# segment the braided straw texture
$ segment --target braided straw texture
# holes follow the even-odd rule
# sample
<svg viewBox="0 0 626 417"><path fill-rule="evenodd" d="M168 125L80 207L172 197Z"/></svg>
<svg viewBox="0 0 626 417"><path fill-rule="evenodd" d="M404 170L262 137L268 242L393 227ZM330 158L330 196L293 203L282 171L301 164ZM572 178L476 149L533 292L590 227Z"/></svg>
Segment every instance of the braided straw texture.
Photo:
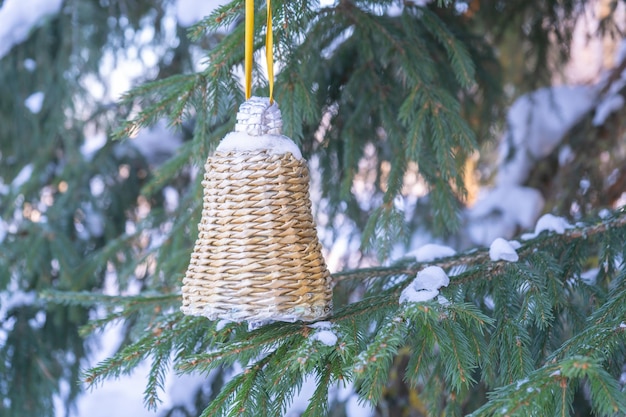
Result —
<svg viewBox="0 0 626 417"><path fill-rule="evenodd" d="M257 322L267 320L293 321L300 320L311 321L327 316L331 310L331 279L323 258L312 215L308 189L309 173L305 162L297 159L291 153L271 155L265 151L255 152L218 152L207 159L205 166L203 208L198 237L182 287L183 303L181 309L185 314L206 316L212 320L219 318L235 321Z"/></svg>

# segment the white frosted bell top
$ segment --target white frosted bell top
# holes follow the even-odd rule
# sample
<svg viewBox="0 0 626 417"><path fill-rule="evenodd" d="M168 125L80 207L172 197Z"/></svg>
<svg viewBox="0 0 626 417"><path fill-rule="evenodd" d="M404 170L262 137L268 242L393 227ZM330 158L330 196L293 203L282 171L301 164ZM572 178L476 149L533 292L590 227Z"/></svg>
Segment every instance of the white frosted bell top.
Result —
<svg viewBox="0 0 626 417"><path fill-rule="evenodd" d="M296 158L302 161L302 155L297 145L289 138L281 134L282 128L282 121L281 114L276 102L270 104L269 98L252 97L241 105L237 114L237 121L234 132L227 134L217 147L216 152L260 152L265 151L273 155L281 155L290 153Z"/></svg>

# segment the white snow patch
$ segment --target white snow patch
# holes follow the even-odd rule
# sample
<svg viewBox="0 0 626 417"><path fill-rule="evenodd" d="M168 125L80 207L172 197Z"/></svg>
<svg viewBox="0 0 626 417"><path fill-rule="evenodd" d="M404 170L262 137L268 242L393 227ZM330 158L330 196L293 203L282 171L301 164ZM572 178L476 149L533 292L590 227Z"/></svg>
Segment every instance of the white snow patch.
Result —
<svg viewBox="0 0 626 417"><path fill-rule="evenodd" d="M328 330L332 328L333 324L329 321L319 321L314 323L313 323L308 326L309 328L323 330Z"/></svg>
<svg viewBox="0 0 626 417"><path fill-rule="evenodd" d="M605 180L605 184L609 187L614 185L617 181L619 179L620 173L620 169L616 168L607 176Z"/></svg>
<svg viewBox="0 0 626 417"><path fill-rule="evenodd" d="M509 151L507 143L506 145L504 141L501 144L501 161L498 168L498 173L496 179L496 186L516 185L523 184L532 169L533 163L525 148L517 148L513 151ZM512 156L509 155L510 152L514 152Z"/></svg>
<svg viewBox="0 0 626 417"><path fill-rule="evenodd" d="M452 266L448 272L448 276L451 277L457 276L467 271L468 268L466 264L458 264L460 265L456 265Z"/></svg>
<svg viewBox="0 0 626 417"><path fill-rule="evenodd" d="M469 8L469 4L467 2L461 1L459 1L454 3L455 10L458 14L462 14L466 13Z"/></svg>
<svg viewBox="0 0 626 417"><path fill-rule="evenodd" d="M193 0L178 0L175 5L175 12L177 20L180 26L184 27L188 27L195 24L205 17L212 13L214 9L230 2L230 0L213 0L209 1Z"/></svg>
<svg viewBox="0 0 626 417"><path fill-rule="evenodd" d="M549 88L543 88L519 97L512 105L507 116L508 130L506 135L501 142L500 151L501 162L496 181L497 185L520 185L527 179L535 160L548 156L561 142L564 136L592 107L597 94L595 87L585 86L557 86Z"/></svg>
<svg viewBox="0 0 626 417"><path fill-rule="evenodd" d="M0 292L0 324L6 320L6 314L11 310L19 307L33 305L37 298L36 293L33 291L25 292L17 288L9 288L9 290ZM9 287L13 287L15 286L10 284Z"/></svg>
<svg viewBox="0 0 626 417"><path fill-rule="evenodd" d="M605 208L602 208L598 213L599 218L604 220L605 219L609 218L611 215L611 211Z"/></svg>
<svg viewBox="0 0 626 417"><path fill-rule="evenodd" d="M529 228L533 226L541 211L544 205L544 200L540 192L532 188L517 186L509 186L505 187L497 187L489 191L486 195L482 196L472 208L469 213L473 219L487 216L496 212L502 212L504 217L508 217L512 219L516 225L525 228Z"/></svg>
<svg viewBox="0 0 626 417"><path fill-rule="evenodd" d="M261 152L265 151L272 155L282 155L290 152L297 159L302 160L302 156L301 152L295 143L289 138L283 135L279 135L267 134L259 136L253 136L243 132L231 132L221 141L216 150L220 152Z"/></svg>
<svg viewBox="0 0 626 417"><path fill-rule="evenodd" d="M518 129L514 134L514 143L520 144L525 140L528 151L536 158L542 158L548 156L571 127L580 120L582 116L591 109L596 93L594 88L587 86L558 86L556 87L540 89L534 92L521 97L517 102L518 108L514 104L509 113L509 121Z"/></svg>
<svg viewBox="0 0 626 417"><path fill-rule="evenodd" d="M368 403L360 401L357 394L352 394L349 398L345 405L346 417L370 417L374 415L374 408Z"/></svg>
<svg viewBox="0 0 626 417"><path fill-rule="evenodd" d="M335 346L337 342L338 338L336 334L332 330L332 323L327 321L321 321L309 325L309 327L318 330L310 336L311 340L316 340L327 346Z"/></svg>
<svg viewBox="0 0 626 417"><path fill-rule="evenodd" d="M529 381L528 378L523 378L523 379L516 381L516 389L520 389L522 385L526 384Z"/></svg>
<svg viewBox="0 0 626 417"><path fill-rule="evenodd" d="M511 246L512 248L516 250L521 248L521 246L522 246L520 242L516 240L509 240L508 242Z"/></svg>
<svg viewBox="0 0 626 417"><path fill-rule="evenodd" d="M565 218L553 215L554 214L547 213L540 218L537 222L534 233L530 233L522 235L522 239L526 240L531 239L537 236L544 231L550 231L554 232L558 234L563 234L567 229L571 229L573 226L567 222Z"/></svg>
<svg viewBox="0 0 626 417"><path fill-rule="evenodd" d="M451 304L449 300L444 296L440 295L437 296L437 301L440 305L447 306Z"/></svg>
<svg viewBox="0 0 626 417"><path fill-rule="evenodd" d="M624 97L617 93L616 94L610 95L601 101L596 108L595 114L592 123L595 126L600 126L604 124L609 115L615 112L623 107L624 103Z"/></svg>
<svg viewBox="0 0 626 417"><path fill-rule="evenodd" d="M452 248L448 246L437 244L433 244L429 243L422 246L413 251L407 253L404 257L414 257L417 262L429 262L437 259L442 258L453 256L456 254L456 251Z"/></svg>
<svg viewBox="0 0 626 417"><path fill-rule="evenodd" d="M350 39L354 32L354 27L350 26L334 37L333 41L319 52L320 57L326 59L331 59L333 55L341 45L349 39ZM332 113L326 113L330 116Z"/></svg>
<svg viewBox="0 0 626 417"><path fill-rule="evenodd" d="M128 142L141 153L150 164L154 165L158 165L162 163L177 152L182 143L182 138L179 134L169 129L165 120L159 120L156 124L148 128L142 129L136 136Z"/></svg>
<svg viewBox="0 0 626 417"><path fill-rule="evenodd" d="M563 145L559 150L558 159L560 168L568 164L574 160L575 156L575 155L570 145Z"/></svg>
<svg viewBox="0 0 626 417"><path fill-rule="evenodd" d="M492 296L486 295L483 300L486 307L488 309L493 311L495 308L495 302Z"/></svg>
<svg viewBox="0 0 626 417"><path fill-rule="evenodd" d="M228 324L233 323L232 321L224 319L220 319L216 324L216 328L214 329L218 332L224 329Z"/></svg>
<svg viewBox="0 0 626 417"><path fill-rule="evenodd" d="M315 377L311 375L307 375L304 379L302 383L302 387L299 392L297 392L287 410L284 415L286 417L298 417L302 415L308 406L311 398L315 391L316 387L316 382ZM329 391L329 397L330 395L330 389Z"/></svg>
<svg viewBox="0 0 626 417"><path fill-rule="evenodd" d="M618 46L618 47L615 54L614 59L616 65L620 65L626 58L626 39L622 39L622 40Z"/></svg>
<svg viewBox="0 0 626 417"><path fill-rule="evenodd" d="M168 186L163 189L164 202L164 206L167 212L173 212L178 208L179 204L179 197L180 199L179 193L173 186Z"/></svg>
<svg viewBox="0 0 626 417"><path fill-rule="evenodd" d="M399 299L400 304L407 302L424 302L433 299L439 295L439 289L448 285L449 283L449 278L443 269L437 266L428 266L417 273L416 277L402 292Z"/></svg>
<svg viewBox="0 0 626 417"><path fill-rule="evenodd" d="M316 340L327 346L335 346L338 340L337 335L333 332L329 330L320 330L316 332L311 336L311 340Z"/></svg>
<svg viewBox="0 0 626 417"><path fill-rule="evenodd" d="M510 262L516 262L520 259L515 249L511 243L504 239L500 238L496 238L490 246L489 253L490 259L495 262L496 261L502 260Z"/></svg>
<svg viewBox="0 0 626 417"><path fill-rule="evenodd" d="M439 295L439 290L434 290L424 289L416 290L411 284L408 287L404 289L400 296L399 301L401 304L407 302L419 303L420 302L425 302L433 299Z"/></svg>
<svg viewBox="0 0 626 417"><path fill-rule="evenodd" d="M101 175L96 175L90 179L89 185L91 194L95 197L101 196L106 187L106 185Z"/></svg>
<svg viewBox="0 0 626 417"><path fill-rule="evenodd" d="M626 71L622 71L619 78L613 80L609 77L599 83L600 86L606 88L606 84L610 82L609 88L603 94L596 106L594 117L591 123L595 126L599 126L605 123L608 116L613 113L622 108L624 104L624 98L620 93L622 89L626 86ZM621 43L623 44L619 46L622 47L624 42Z"/></svg>
<svg viewBox="0 0 626 417"><path fill-rule="evenodd" d="M621 322L619 326L619 328L624 329L626 329L626 324L625 322Z"/></svg>
<svg viewBox="0 0 626 417"><path fill-rule="evenodd" d="M23 61L23 65L26 70L30 72L32 72L36 69L37 65L36 61L30 58L28 58Z"/></svg>
<svg viewBox="0 0 626 417"><path fill-rule="evenodd" d="M416 288L421 289L438 289L442 287L447 287L450 281L447 275L443 269L439 267L435 266L429 266L420 271L417 275L415 283Z"/></svg>
<svg viewBox="0 0 626 417"><path fill-rule="evenodd" d="M0 244L2 244L8 232L8 225L4 220L0 218Z"/></svg>
<svg viewBox="0 0 626 417"><path fill-rule="evenodd" d="M36 313L34 317L28 320L29 325L34 329L40 329L45 325L47 316L45 312L40 310Z"/></svg>
<svg viewBox="0 0 626 417"><path fill-rule="evenodd" d="M104 132L100 132L95 134L87 136L84 143L80 147L80 151L83 156L89 161L92 159L96 152L102 148L106 144L107 140L107 136Z"/></svg>
<svg viewBox="0 0 626 417"><path fill-rule="evenodd" d="M0 9L0 41L0 59L4 57L15 45L19 44L27 39L33 28L39 26L44 23L46 17L56 14L60 11L63 0L5 0Z"/></svg>
<svg viewBox="0 0 626 417"><path fill-rule="evenodd" d="M114 381L109 381L79 397L76 403L75 416L107 417L113 415L131 415L137 417L150 415L143 406L143 392L149 369L149 362L143 362L129 375L120 376ZM107 326L102 334L94 337L90 341L98 344L97 354L90 358L89 363L84 365L92 366L114 354L123 339L123 328L121 324ZM103 404L108 405L103 408Z"/></svg>
<svg viewBox="0 0 626 417"><path fill-rule="evenodd" d="M586 178L584 178L580 180L579 184L580 188L584 195L587 191L588 191L591 185L590 180Z"/></svg>
<svg viewBox="0 0 626 417"><path fill-rule="evenodd" d="M275 322L276 321L271 319L267 319L265 320L253 321L249 321L248 324L248 331L250 332L258 329L264 326Z"/></svg>
<svg viewBox="0 0 626 417"><path fill-rule="evenodd" d="M102 213L96 211L93 206L90 202L83 204L84 217L84 223L89 234L94 237L100 237L104 235L105 225L105 220Z"/></svg>
<svg viewBox="0 0 626 417"><path fill-rule="evenodd" d="M22 168L18 174L14 179L11 184L11 189L15 190L19 188L27 182L31 177L34 169L33 164L27 164Z"/></svg>
<svg viewBox="0 0 626 417"><path fill-rule="evenodd" d="M403 4L399 4L395 2L386 7L385 14L389 16L394 17L400 16L402 15L404 10L404 6Z"/></svg>
<svg viewBox="0 0 626 417"><path fill-rule="evenodd" d="M97 417L122 416L145 417L153 417L155 413L146 409L143 403L143 395L150 367L150 361L143 361L130 375L121 375L114 380L105 381L102 385L83 394L78 397L75 410L69 414L73 417L80 417L84 416ZM203 384L210 385L215 373L211 371L208 375L177 375L172 371L168 371L164 382L165 392L159 396L164 401L160 406L160 410L177 405L181 405L192 411L194 403L196 390ZM93 334L88 341L94 345L93 354L82 364L82 368L89 368L110 357L115 353L124 337L124 327L123 323L107 325L101 334Z"/></svg>
<svg viewBox="0 0 626 417"><path fill-rule="evenodd" d="M358 405L358 396L355 392L355 388L353 384L344 380L330 386L328 394L329 404L336 402L346 403L346 413L347 417L369 417L373 415L373 409L366 404ZM301 390L294 396L293 400L284 415L286 417L300 417L309 405L311 397L315 391L317 385L315 376L309 375L304 378ZM352 397L356 397L356 403L347 404Z"/></svg>
<svg viewBox="0 0 626 417"><path fill-rule="evenodd" d="M25 106L34 114L38 114L41 110L45 96L44 92L39 91L32 94L28 97L24 101Z"/></svg>
<svg viewBox="0 0 626 417"><path fill-rule="evenodd" d="M207 376L199 373L195 374L176 374L170 371L166 377L164 393L159 396L164 401L159 407L160 410L176 406L183 407L189 412L196 409L196 402L195 393L203 386L210 385L210 381L214 380L218 372L218 369L212 369ZM148 414L154 417L154 412ZM143 384L145 387L145 380Z"/></svg>
<svg viewBox="0 0 626 417"><path fill-rule="evenodd" d="M470 239L475 243L481 245L490 245L497 237L511 238L516 234L519 228L528 229L534 226L535 222L543 209L545 202L540 192L532 188L517 186L499 186L482 195L474 206L467 212L469 220L467 230Z"/></svg>

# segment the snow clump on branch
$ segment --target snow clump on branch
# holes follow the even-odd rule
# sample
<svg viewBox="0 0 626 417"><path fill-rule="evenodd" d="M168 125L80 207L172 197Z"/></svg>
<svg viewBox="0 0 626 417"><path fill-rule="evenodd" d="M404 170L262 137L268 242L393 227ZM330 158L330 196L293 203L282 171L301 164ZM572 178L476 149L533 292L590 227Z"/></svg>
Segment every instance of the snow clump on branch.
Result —
<svg viewBox="0 0 626 417"><path fill-rule="evenodd" d="M491 260L495 262L496 261L502 260L510 262L517 262L519 259L516 249L520 247L519 242L515 241L508 241L502 238L496 238L492 243L489 250L489 255Z"/></svg>
<svg viewBox="0 0 626 417"><path fill-rule="evenodd" d="M309 327L317 330L311 337L312 340L316 340L327 346L332 346L336 345L338 338L336 334L332 330L332 323L328 321L321 321L309 325Z"/></svg>
<svg viewBox="0 0 626 417"><path fill-rule="evenodd" d="M449 278L443 269L437 266L429 266L420 271L415 278L402 292L399 299L400 304L407 302L424 302L436 298L439 294L439 289L442 287L447 287L449 283Z"/></svg>
<svg viewBox="0 0 626 417"><path fill-rule="evenodd" d="M548 231L553 232L557 234L563 234L567 229L571 229L573 226L567 222L565 218L553 215L554 214L547 213L540 218L537 222L535 228L534 233L527 233L520 236L525 240L532 239L536 237L544 231Z"/></svg>

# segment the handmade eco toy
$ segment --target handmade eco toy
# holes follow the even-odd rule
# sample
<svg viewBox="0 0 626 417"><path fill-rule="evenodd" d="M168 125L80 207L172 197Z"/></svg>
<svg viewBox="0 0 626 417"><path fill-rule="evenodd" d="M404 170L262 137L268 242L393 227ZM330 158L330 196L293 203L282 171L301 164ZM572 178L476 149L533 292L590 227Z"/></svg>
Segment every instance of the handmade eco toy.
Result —
<svg viewBox="0 0 626 417"><path fill-rule="evenodd" d="M309 177L307 166L295 142L281 134L282 124L281 113L273 99L272 17L271 0L266 0L267 15L266 52L270 98L251 97L254 32L254 0L246 0L245 39L245 93L247 101L240 106L235 131L228 134L206 162L203 186L203 207L198 236L182 288L182 313L241 322L262 323L269 320L292 321L301 320L312 321L330 314L332 296L331 279L323 258L312 215L308 189Z"/></svg>
<svg viewBox="0 0 626 417"><path fill-rule="evenodd" d="M294 142L281 134L282 120L279 108L267 98L253 97L240 106L234 132L229 133L206 162L203 186L203 208L198 237L182 287L183 303L181 310L186 314L206 316L211 319L258 322L268 320L292 321L299 320L312 321L326 316L330 313L332 292L330 275L323 259L312 215L308 189L309 177L307 166Z"/></svg>

